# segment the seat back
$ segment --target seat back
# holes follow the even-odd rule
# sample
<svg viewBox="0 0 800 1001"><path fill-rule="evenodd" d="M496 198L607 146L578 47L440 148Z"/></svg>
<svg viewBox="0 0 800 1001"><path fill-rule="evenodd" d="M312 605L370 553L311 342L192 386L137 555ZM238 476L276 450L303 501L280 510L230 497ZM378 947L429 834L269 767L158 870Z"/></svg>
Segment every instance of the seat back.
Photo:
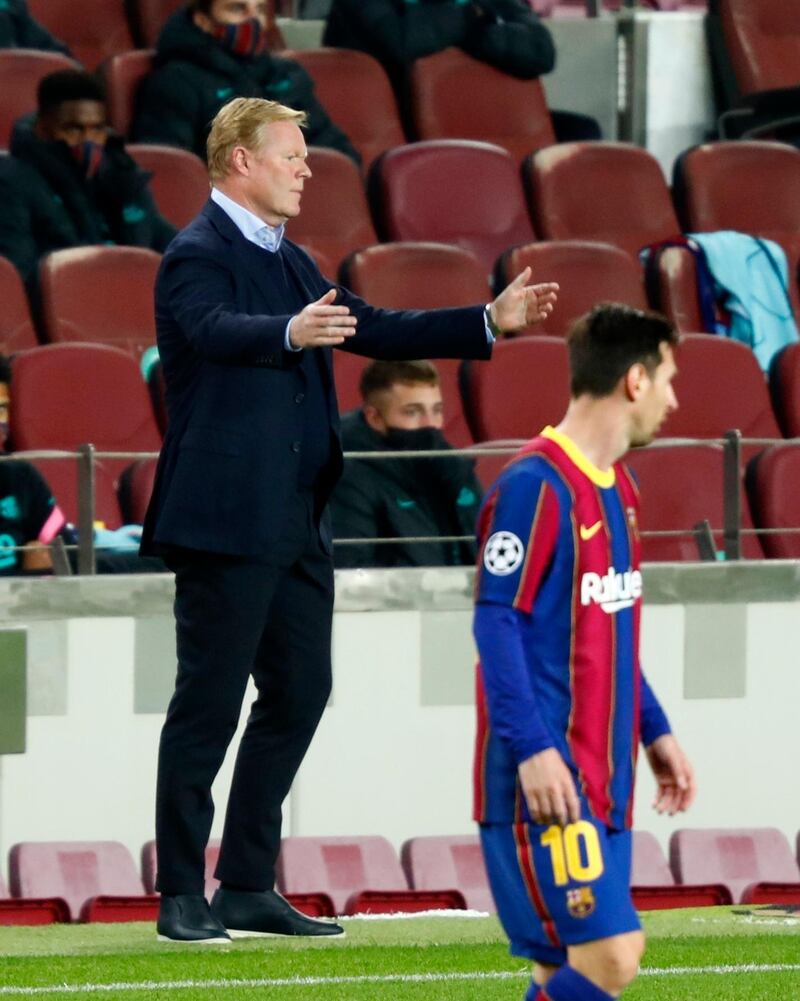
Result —
<svg viewBox="0 0 800 1001"><path fill-rule="evenodd" d="M675 882L666 857L657 839L652 833L643 831L632 831L632 849L631 886L671 886Z"/></svg>
<svg viewBox="0 0 800 1001"><path fill-rule="evenodd" d="M411 70L411 110L417 137L422 140L447 138L479 140L495 144L507 150L517 163L535 150L556 142L543 87L539 79L521 80L469 56L460 49L452 47L429 56L415 60Z"/></svg>
<svg viewBox="0 0 800 1001"><path fill-rule="evenodd" d="M86 900L96 895L142 895L143 886L130 853L121 843L112 841L68 842L22 842L11 847L9 855L9 879L12 895L27 898L59 897L66 900L74 917L78 915Z"/></svg>
<svg viewBox="0 0 800 1001"><path fill-rule="evenodd" d="M138 49L114 55L103 67L102 71L106 87L109 122L114 129L124 137L129 135L135 113L136 95L141 82L154 69L155 49Z"/></svg>
<svg viewBox="0 0 800 1001"><path fill-rule="evenodd" d="M792 0L758 0L757 4L749 0L721 0L719 7L722 32L739 90L744 94L799 85L798 66L800 62L800 26Z"/></svg>
<svg viewBox="0 0 800 1001"><path fill-rule="evenodd" d="M408 884L394 848L385 838L378 836L357 837L288 837L283 839L277 865L276 877L278 888L285 893L325 892L332 898L337 914L343 914L348 897L361 890L408 890Z"/></svg>
<svg viewBox="0 0 800 1001"><path fill-rule="evenodd" d="M497 910L490 889L479 838L475 835L461 836L428 836L411 838L401 847L401 862L411 887L418 890L459 889L463 894L468 908L493 913Z"/></svg>
<svg viewBox="0 0 800 1001"><path fill-rule="evenodd" d="M345 133L362 157L362 169L367 171L375 158L388 149L405 144L406 139L390 82L380 62L364 52L334 48L314 48L282 51L281 57L293 59L305 68L312 78L317 96L333 122Z"/></svg>
<svg viewBox="0 0 800 1001"><path fill-rule="evenodd" d="M335 150L313 146L309 151L308 162L313 175L304 185L301 214L288 222L286 233L291 240L306 247L313 255L317 252L337 266L350 253L377 242L361 177L358 168L350 158Z"/></svg>
<svg viewBox="0 0 800 1001"><path fill-rule="evenodd" d="M800 344L795 343L787 346L774 356L769 370L769 386L773 407L783 434L787 437L800 437Z"/></svg>
<svg viewBox="0 0 800 1001"><path fill-rule="evenodd" d="M141 869L143 885L146 893L151 894L156 892L157 869L157 861L156 842L152 840L144 844L141 851ZM214 875L220 851L221 843L220 839L210 839L206 846L205 859L204 894L209 901L220 884Z"/></svg>
<svg viewBox="0 0 800 1001"><path fill-rule="evenodd" d="M51 73L67 69L81 69L78 64L66 56L56 52L21 49L8 49L0 51L0 93L2 97L0 104L0 148L9 146L12 129L17 119L36 110L36 90L41 79Z"/></svg>
<svg viewBox="0 0 800 1001"><path fill-rule="evenodd" d="M670 864L677 881L681 883L720 883L729 887L735 902L739 902L746 885L756 882L800 882L800 871L786 836L775 828L711 828L705 829L681 829L673 832L670 841Z"/></svg>
<svg viewBox="0 0 800 1001"><path fill-rule="evenodd" d="M648 295L651 299L651 306L666 315L681 333L697 332L705 329L704 322L700 306L696 262L693 254L685 247L675 246L662 248L655 265L654 284L652 288L648 286Z"/></svg>
<svg viewBox="0 0 800 1001"><path fill-rule="evenodd" d="M557 423L563 415L569 402L569 371L566 343L561 339L541 337L500 341L495 344L491 363L465 362L463 370L464 403L467 417L475 441L484 442L501 439L528 439L538 434L545 425Z"/></svg>
<svg viewBox="0 0 800 1001"><path fill-rule="evenodd" d="M504 253L498 261L497 275L498 287L504 287L527 266L531 267L532 275L559 283L560 287L557 307L545 321L527 329L525 333L565 336L575 320L602 302L619 302L638 309L647 309L642 269L625 251L613 245L586 241L545 241L514 248Z"/></svg>
<svg viewBox="0 0 800 1001"><path fill-rule="evenodd" d="M359 388L361 376L366 366L370 363L370 359L342 351L335 351L333 355L333 367L337 401L340 414L360 407L362 402Z"/></svg>
<svg viewBox="0 0 800 1001"><path fill-rule="evenodd" d="M151 459L143 459L131 464L122 474L119 485L119 502L125 522L129 524L142 524L152 495L156 472L157 460Z"/></svg>
<svg viewBox="0 0 800 1001"><path fill-rule="evenodd" d="M127 150L141 168L151 174L150 187L157 206L161 214L176 227L183 228L191 222L204 206L210 195L210 185L206 164L192 152L168 146L153 144L128 144Z"/></svg>
<svg viewBox="0 0 800 1001"><path fill-rule="evenodd" d="M455 244L474 253L481 262L487 275L491 273L498 255L511 246L530 242L535 238L526 209L522 187L515 162L507 151L487 143L452 140L431 140L389 150L377 163L373 189L376 196L386 238L390 240L433 241Z"/></svg>
<svg viewBox="0 0 800 1001"><path fill-rule="evenodd" d="M761 544L768 557L783 559L800 559L800 447L790 444L771 446L757 457L748 477L754 519L758 527L768 529L787 528L799 530L793 533L765 534L761 536Z"/></svg>
<svg viewBox="0 0 800 1001"><path fill-rule="evenodd" d="M559 144L540 150L527 160L524 167L532 217L539 235L548 240L586 239L611 243L636 256L644 246L675 236L680 230L667 183L657 159L647 151L631 144L608 142L575 142Z"/></svg>
<svg viewBox="0 0 800 1001"><path fill-rule="evenodd" d="M161 256L155 252L144 248L116 246L73 247L49 254L39 263L43 321L47 339L52 342L78 341L99 343L117 346L137 357L149 346L155 344L155 325L153 309L153 290Z"/></svg>
<svg viewBox="0 0 800 1001"><path fill-rule="evenodd" d="M27 297L21 277L12 263L0 255L0 302L3 306L0 310L0 353L8 355L20 350L36 346L38 342L32 321Z"/></svg>
<svg viewBox="0 0 800 1001"><path fill-rule="evenodd" d="M492 297L482 268L475 256L460 248L442 244L410 242L377 245L358 252L345 261L342 271L342 283L375 306L396 309L432 309L450 306L463 306L489 301ZM454 359L439 359L435 363L440 378L445 414L443 433L450 443L458 447L472 443L472 439L461 404L459 381L459 362ZM357 398L354 407L362 402Z"/></svg>
<svg viewBox="0 0 800 1001"><path fill-rule="evenodd" d="M52 494L69 524L77 525L79 518L79 476L77 459L38 459L33 463L47 481ZM97 461L94 466L94 520L101 521L109 529L115 529L124 524L116 491L114 469L104 462Z"/></svg>
<svg viewBox="0 0 800 1001"><path fill-rule="evenodd" d="M94 3L82 10L76 10L75 0L28 0L28 8L32 16L56 37L67 44L76 59L89 70L94 70L105 59L115 54L132 49L134 44L123 3Z"/></svg>

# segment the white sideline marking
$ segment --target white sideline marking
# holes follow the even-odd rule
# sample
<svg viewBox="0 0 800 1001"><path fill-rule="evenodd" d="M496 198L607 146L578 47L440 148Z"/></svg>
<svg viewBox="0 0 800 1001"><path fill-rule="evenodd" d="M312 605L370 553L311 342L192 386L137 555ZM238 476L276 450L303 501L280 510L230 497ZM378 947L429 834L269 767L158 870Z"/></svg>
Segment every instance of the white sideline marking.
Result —
<svg viewBox="0 0 800 1001"><path fill-rule="evenodd" d="M0 987L0 996L26 996L46 994L108 993L127 991L156 990L163 991L210 988L256 988L335 985L377 983L415 983L499 980L530 978L529 970L516 971L466 972L350 976L241 979L124 982L103 984L58 984L32 987L14 986ZM669 976L693 974L710 975L800 971L800 964L742 964L698 967L648 968L640 971L640 976Z"/></svg>

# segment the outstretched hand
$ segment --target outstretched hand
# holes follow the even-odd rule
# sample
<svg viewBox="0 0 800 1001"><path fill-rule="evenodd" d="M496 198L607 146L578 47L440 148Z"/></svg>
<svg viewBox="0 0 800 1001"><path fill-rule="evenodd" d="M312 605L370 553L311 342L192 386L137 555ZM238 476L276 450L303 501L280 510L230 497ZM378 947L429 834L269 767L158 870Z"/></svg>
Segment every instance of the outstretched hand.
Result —
<svg viewBox="0 0 800 1001"><path fill-rule="evenodd" d="M493 320L502 332L517 330L529 325L541 322L551 314L555 305L559 288L558 283L527 284L531 277L531 267L526 267L497 297L489 306Z"/></svg>
<svg viewBox="0 0 800 1001"><path fill-rule="evenodd" d="M580 802L572 774L559 752L554 748L547 748L520 763L518 767L519 779L529 812L534 822L542 824L557 823L562 826L580 820Z"/></svg>
<svg viewBox="0 0 800 1001"><path fill-rule="evenodd" d="M309 304L291 319L289 327L289 341L294 348L332 347L342 343L346 338L355 334L357 321L347 306L333 304L336 297L336 289L332 288L316 301Z"/></svg>
<svg viewBox="0 0 800 1001"><path fill-rule="evenodd" d="M688 809L696 795L696 784L692 767L688 759L673 735L669 732L654 740L646 749L646 754L658 786L653 805L656 811L661 814L666 813L671 816Z"/></svg>

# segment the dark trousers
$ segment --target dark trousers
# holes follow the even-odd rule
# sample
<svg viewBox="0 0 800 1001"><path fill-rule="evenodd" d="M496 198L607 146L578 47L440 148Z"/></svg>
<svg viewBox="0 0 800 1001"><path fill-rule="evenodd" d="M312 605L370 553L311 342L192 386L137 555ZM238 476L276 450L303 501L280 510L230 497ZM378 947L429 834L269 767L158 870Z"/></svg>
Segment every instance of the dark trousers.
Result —
<svg viewBox="0 0 800 1001"><path fill-rule="evenodd" d="M157 887L164 894L204 893L204 854L215 812L210 790L236 728L249 675L253 677L258 692L237 752L216 876L226 884L259 891L273 887L275 863L280 847L281 807L326 705L331 685L330 639L333 602L332 556L322 548L311 495L302 494L280 544L269 558L256 560L183 550L171 552L166 561L176 575L175 609L178 661L176 686L161 735L156 799Z"/></svg>

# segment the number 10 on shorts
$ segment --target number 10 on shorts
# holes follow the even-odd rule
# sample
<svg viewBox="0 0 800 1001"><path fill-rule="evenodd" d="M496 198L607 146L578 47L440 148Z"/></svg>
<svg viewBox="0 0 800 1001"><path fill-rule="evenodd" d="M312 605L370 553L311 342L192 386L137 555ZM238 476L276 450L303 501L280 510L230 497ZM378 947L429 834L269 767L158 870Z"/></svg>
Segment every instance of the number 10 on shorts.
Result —
<svg viewBox="0 0 800 1001"><path fill-rule="evenodd" d="M555 886L565 886L569 881L590 882L598 878L605 871L598 834L594 826L587 821L582 820L563 827L552 825L543 832L540 838L540 845L549 849Z"/></svg>

